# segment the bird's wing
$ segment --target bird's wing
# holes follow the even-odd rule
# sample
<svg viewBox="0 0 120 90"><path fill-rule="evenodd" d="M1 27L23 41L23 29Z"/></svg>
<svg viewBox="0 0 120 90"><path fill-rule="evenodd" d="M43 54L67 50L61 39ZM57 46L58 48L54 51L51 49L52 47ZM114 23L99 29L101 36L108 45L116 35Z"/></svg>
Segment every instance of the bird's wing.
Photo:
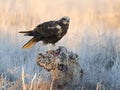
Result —
<svg viewBox="0 0 120 90"><path fill-rule="evenodd" d="M61 26L55 21L48 21L50 22L46 22L39 25L35 28L35 31L39 33L41 35L45 37L48 37L53 35L57 35L62 32Z"/></svg>

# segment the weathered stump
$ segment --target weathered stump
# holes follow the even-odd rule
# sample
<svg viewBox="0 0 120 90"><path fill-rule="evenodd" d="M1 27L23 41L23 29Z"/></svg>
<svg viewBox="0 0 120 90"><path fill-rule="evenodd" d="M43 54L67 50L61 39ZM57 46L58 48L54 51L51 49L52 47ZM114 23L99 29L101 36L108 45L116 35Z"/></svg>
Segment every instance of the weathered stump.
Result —
<svg viewBox="0 0 120 90"><path fill-rule="evenodd" d="M69 51L64 47L60 47L56 50L51 50L46 52L46 54L44 54L40 53L37 59L37 64L41 67L42 67L49 72L49 76L48 80L43 79L40 84L40 86L41 90L74 90L73 88L77 86L77 85L79 86L81 78L82 78L83 72L83 71L79 63L78 62L79 59L77 54L74 53ZM47 75L46 73L45 75Z"/></svg>

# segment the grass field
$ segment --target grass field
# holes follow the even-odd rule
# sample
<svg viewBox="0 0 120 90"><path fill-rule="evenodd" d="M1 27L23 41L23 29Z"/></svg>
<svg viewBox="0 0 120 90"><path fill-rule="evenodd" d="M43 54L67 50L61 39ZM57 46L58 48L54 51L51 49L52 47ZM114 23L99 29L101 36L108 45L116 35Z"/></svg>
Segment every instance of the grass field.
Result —
<svg viewBox="0 0 120 90"><path fill-rule="evenodd" d="M21 49L22 45L23 45L28 41L29 37L25 37L17 32L24 30L31 30L37 25L45 21L53 20L57 20L63 16L69 16L71 20L70 21L70 25L69 30L66 36L55 45L60 46L64 46L74 52L78 54L80 59L79 61L84 71L84 75L82 83L82 86L90 90L95 90L98 82L103 86L100 86L106 90L120 90L120 0L113 0L115 1L109 0L68 0L30 0L0 0L0 76L1 74L0 83L0 88L8 89L8 85L15 82L22 80L22 82L24 81L22 77L24 77L25 81L22 85L17 85L24 89L25 89L24 83L32 83L41 76L41 68L38 67L35 60L39 52L44 52L47 50L47 46L42 45L41 42L36 45L31 49L25 50ZM35 80L33 78L36 74ZM24 70L21 68L24 67Z"/></svg>

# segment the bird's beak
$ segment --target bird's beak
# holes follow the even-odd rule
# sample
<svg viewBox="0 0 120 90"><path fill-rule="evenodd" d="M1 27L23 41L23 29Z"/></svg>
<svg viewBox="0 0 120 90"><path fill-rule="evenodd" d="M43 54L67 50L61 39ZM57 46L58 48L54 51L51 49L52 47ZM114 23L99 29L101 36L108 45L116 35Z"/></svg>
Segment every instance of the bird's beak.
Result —
<svg viewBox="0 0 120 90"><path fill-rule="evenodd" d="M66 21L69 23L70 19L68 16Z"/></svg>

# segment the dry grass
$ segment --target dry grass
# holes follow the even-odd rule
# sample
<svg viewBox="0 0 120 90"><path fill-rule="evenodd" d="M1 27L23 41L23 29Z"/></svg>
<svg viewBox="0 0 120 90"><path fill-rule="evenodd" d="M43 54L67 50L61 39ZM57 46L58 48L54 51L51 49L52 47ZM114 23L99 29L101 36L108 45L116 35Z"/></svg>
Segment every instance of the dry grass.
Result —
<svg viewBox="0 0 120 90"><path fill-rule="evenodd" d="M39 23L44 21L47 20L56 19L62 16L66 15L70 16L71 20L72 29L74 24L77 27L81 25L81 24L84 25L84 24L92 27L93 26L97 23L98 24L103 21L107 26L105 27L112 28L117 28L119 27L120 11L120 5L119 7L120 2L119 0L115 0L114 2L107 0L106 1L102 0L97 0L99 1L94 0L90 1L86 0L82 1L78 0L72 1L73 0L69 0L63 1L65 0L57 1L54 0L50 2L47 0L41 1L43 0L34 0L34 2L31 0L22 1L24 0L18 0L14 1L14 5L12 0L6 1L4 4L4 0L0 0L0 9L1 7L0 14L1 18L0 19L0 27L4 29L13 26L27 26L28 28L32 28ZM59 6L63 5L62 6L62 7ZM59 9L59 13L58 11ZM96 30L96 27L95 28ZM14 30L13 31L14 33Z"/></svg>
<svg viewBox="0 0 120 90"><path fill-rule="evenodd" d="M75 36L78 32L81 34L77 35L81 38L81 36L84 32L85 27L86 28L90 28L92 33L96 34L102 26L105 30L106 31L116 29L114 30L119 31L120 24L119 26L120 20L120 5L119 7L120 1L118 0L112 1L110 2L109 0L103 1L105 0L94 0L90 1L86 0L82 1L83 0L74 0L76 1L70 0L64 0L56 1L54 0L50 2L47 0L41 1L43 0L34 0L34 2L31 0L22 1L24 0L18 0L14 1L14 5L12 0L6 1L4 4L4 0L0 0L0 9L1 7L0 14L0 32L4 33L2 35L10 34L11 37L11 41L13 41L14 35L16 35L17 32L21 30L29 30L33 29L36 25L45 21L51 20L58 19L62 16L68 15L71 19L70 26L67 36L68 38L75 37ZM68 44L72 42L73 41L68 41ZM79 41L82 39L79 39L78 43ZM72 48L74 47L70 46L68 47L72 47ZM21 41L21 40L22 39L18 40ZM59 9L59 13L58 11Z"/></svg>

